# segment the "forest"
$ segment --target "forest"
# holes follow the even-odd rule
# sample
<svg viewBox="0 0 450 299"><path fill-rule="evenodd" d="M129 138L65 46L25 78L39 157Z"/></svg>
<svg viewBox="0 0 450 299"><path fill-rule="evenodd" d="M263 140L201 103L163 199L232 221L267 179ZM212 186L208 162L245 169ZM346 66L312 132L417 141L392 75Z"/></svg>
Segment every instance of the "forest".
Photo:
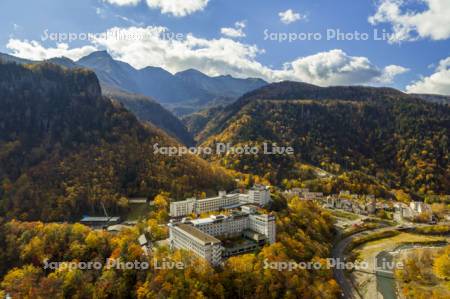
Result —
<svg viewBox="0 0 450 299"><path fill-rule="evenodd" d="M157 215L149 215L148 221L115 235L104 231L92 230L80 224L59 224L53 223L8 221L0 220L0 247L6 249L0 253L0 296L8 293L14 298L217 298L330 298L336 298L340 289L332 277L332 271L328 268L308 270L299 268L291 271L282 271L265 267L267 263L290 260L298 262L303 261L313 261L326 266L326 257L330 255L331 243L334 234L333 221L330 215L315 204L294 198L286 202L285 199L279 198L287 208L277 213L278 242L260 249L255 252L230 258L223 267L212 268L209 264L184 250L169 251L167 246L157 246L149 255L145 255L135 239L150 228L152 242L167 237L167 231L158 230ZM99 269L83 270L68 265L75 262L96 262L105 264L106 259L119 260L123 262L133 261L147 262L150 268L145 270L122 269L103 267ZM154 265L160 265L162 261L180 262L186 267L170 269L160 269ZM64 263L58 270L46 269L45 265L54 262ZM159 195L160 209L164 207L164 195Z"/></svg>
<svg viewBox="0 0 450 299"><path fill-rule="evenodd" d="M163 191L168 191L176 198L182 198L198 191L214 192L218 189L233 189L234 181L223 169L211 165L195 156L171 157L153 154L152 146L156 143L164 145L179 145L176 141L151 124L140 123L133 115L120 105L103 96L95 73L84 69L69 70L49 63L35 65L23 66L12 64L0 64L0 178L0 215L10 219L52 221L79 220L82 215L99 213L103 203L111 213L118 213L127 197L146 197L150 199Z"/></svg>
<svg viewBox="0 0 450 299"><path fill-rule="evenodd" d="M450 109L448 105L430 103L394 90L360 87L345 87L321 88L301 83L286 82L269 85L246 95L235 103L222 109L197 114L203 117L203 121L194 117L188 120L187 125L196 132L202 146L213 146L217 143L229 143L235 146L260 146L264 143L294 147L295 155L218 155L205 158L227 168L264 177L273 184L279 185L285 182L295 183L328 192L346 184L351 191L383 194L390 190L401 189L420 197L450 194L450 166L449 161ZM313 172L314 167L322 170L327 175L318 175Z"/></svg>
<svg viewBox="0 0 450 299"><path fill-rule="evenodd" d="M449 106L424 102L390 89L350 88L321 89L311 85L286 83L269 86L248 94L230 106L208 110L185 119L190 128L194 127L201 146L213 146L218 142L257 146L267 143L294 147L295 155L231 155L200 157L194 155L172 156L154 154L152 145L180 146L179 142L150 122L142 123L119 102L103 95L96 74L84 69L68 69L48 63L30 65L0 64L0 249L0 298L8 294L14 298L299 298L336 298L340 292L331 269L325 267L337 233L332 215L314 202L284 197L280 190L296 187L305 187L330 194L344 190L388 199L394 196L408 201L414 196L422 196L432 201L449 192ZM254 183L282 187L272 189L272 202L265 212L274 212L276 217L277 242L246 254L229 258L224 265L213 267L189 252L182 250L170 251L166 243L169 200L195 196L204 197L219 191L251 187ZM154 208L136 225L115 233L90 228L77 223L83 215L103 215L103 207L115 216L126 210L130 197L144 197L152 202ZM121 262L147 262L150 268L144 270L101 267L97 269L73 269L68 266L74 263L105 263L108 259ZM265 267L267 263L286 261L320 263L324 268L282 271ZM436 256L436 278L447 279L444 269L448 259ZM136 240L144 234L154 246L147 254ZM178 262L186 266L179 268L159 268L161 261ZM407 272L398 274L406 285L405 293L409 292L408 285L412 279ZM53 261L66 265L56 270L45 266Z"/></svg>

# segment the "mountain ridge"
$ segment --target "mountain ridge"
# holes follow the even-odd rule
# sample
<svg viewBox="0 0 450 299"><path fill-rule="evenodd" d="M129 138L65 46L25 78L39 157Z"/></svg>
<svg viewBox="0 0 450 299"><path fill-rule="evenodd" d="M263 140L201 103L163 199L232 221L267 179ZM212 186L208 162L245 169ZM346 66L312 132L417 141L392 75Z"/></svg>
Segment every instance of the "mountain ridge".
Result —
<svg viewBox="0 0 450 299"><path fill-rule="evenodd" d="M0 70L0 163L0 217L28 220L60 221L75 220L83 214L93 214L101 212L101 203L112 213L117 213L124 209L124 198L130 196L136 196L152 198L160 192L170 192L174 199L192 195L199 190L212 191L218 188L231 189L234 181L222 170L193 155L175 157L154 153L153 146L181 146L178 142L153 125L140 123L136 117L122 106L102 95L100 85L95 73L86 69L66 69L51 63L32 64L24 66L13 63L0 64Z"/></svg>
<svg viewBox="0 0 450 299"><path fill-rule="evenodd" d="M124 62L112 58L110 54L105 51L96 51L80 59L76 62L97 72L100 80L104 83L129 92L138 93L154 98L162 104L189 104L194 106L202 106L217 98L230 98L235 99L244 93L267 84L264 80L253 78L241 79L228 76L223 76L211 77L197 70L189 69L173 74L159 67L147 67L140 69L136 69Z"/></svg>
<svg viewBox="0 0 450 299"><path fill-rule="evenodd" d="M202 147L214 147L217 142L239 146L262 147L263 143L294 147L296 154L292 156L259 154L250 156L233 154L224 156L212 155L208 159L225 167L262 176L269 180L274 184L279 184L303 177L304 165L319 167L339 177L351 177L356 181L366 178L362 184L367 187L355 191L362 191L370 186L380 191L381 186L387 185L393 188L401 188L420 195L431 194L448 194L450 190L449 142L450 130L450 106L432 103L391 88L353 87L333 87L323 88L309 84L293 82L282 82L269 85L248 93L229 106L219 109L209 109L195 119L186 118L185 123L192 129L197 130L196 138ZM327 182L307 187L315 188L334 185L333 190L321 190L328 193L342 188L342 181ZM378 184L369 183L370 176L380 180Z"/></svg>
<svg viewBox="0 0 450 299"><path fill-rule="evenodd" d="M169 111L164 108L157 102L149 97L138 94L134 94L104 86L102 88L102 93L106 96L124 105L129 111L133 112L140 121L144 122L148 122L162 129L185 145L189 147L195 144L193 137L184 124L175 116Z"/></svg>
<svg viewBox="0 0 450 299"><path fill-rule="evenodd" d="M379 87L355 86L338 86L322 87L307 83L291 81L280 81L282 82L272 83L249 92L245 94L233 103L224 107L220 113L216 110L214 116L216 125L209 123L206 132L196 132L198 140L202 140L214 133L220 131L220 123L225 123L232 115L236 113L244 106L251 101L256 99L275 100L279 99L284 101L289 100L314 99L316 100L327 99L356 100L360 101L374 99L380 99L386 96L390 98L412 98L411 96L393 88Z"/></svg>
<svg viewBox="0 0 450 299"><path fill-rule="evenodd" d="M125 107L135 114L141 121L153 123L156 126L164 130L173 137L177 139L186 145L190 146L194 144L193 138L181 121L169 111L160 104L151 98L141 95L131 93L114 87L114 79L110 78L107 70L97 70L96 74L102 76L104 82L100 84L104 93L125 105ZM85 66L77 63L66 57L51 58L42 62L22 59L9 55L0 53L0 60L3 56L3 61L21 64L53 63L70 69L85 68ZM115 63L106 51L100 51L92 56L106 60L110 64L110 68L119 68L123 73L121 77L126 79L128 75L126 71L127 64Z"/></svg>

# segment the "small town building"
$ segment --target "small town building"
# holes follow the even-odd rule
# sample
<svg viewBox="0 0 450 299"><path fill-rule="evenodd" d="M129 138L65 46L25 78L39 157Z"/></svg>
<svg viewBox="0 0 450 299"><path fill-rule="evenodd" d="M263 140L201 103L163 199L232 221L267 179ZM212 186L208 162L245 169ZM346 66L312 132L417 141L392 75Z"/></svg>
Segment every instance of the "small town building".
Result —
<svg viewBox="0 0 450 299"><path fill-rule="evenodd" d="M80 221L81 224L95 228L105 228L112 225L119 224L120 222L120 217L112 217L92 216L84 216Z"/></svg>

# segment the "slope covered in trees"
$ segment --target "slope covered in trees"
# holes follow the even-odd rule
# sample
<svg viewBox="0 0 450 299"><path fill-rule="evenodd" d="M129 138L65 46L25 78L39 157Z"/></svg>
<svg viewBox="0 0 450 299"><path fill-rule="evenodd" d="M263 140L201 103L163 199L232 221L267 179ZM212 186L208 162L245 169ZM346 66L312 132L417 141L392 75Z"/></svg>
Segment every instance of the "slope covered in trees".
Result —
<svg viewBox="0 0 450 299"><path fill-rule="evenodd" d="M332 271L327 265L326 257L329 256L333 234L332 218L329 214L313 203L294 198L284 203L285 209L277 214L277 242L254 252L233 257L227 260L223 266L215 268L186 250L169 251L167 246L158 246L146 256L137 242L138 236L146 230L154 219L116 234L110 234L106 231L92 230L80 224L44 224L40 222L2 222L0 217L0 247L10 249L0 252L0 297L9 294L14 298L196 298L337 298L340 289L332 277ZM134 268L106 267L106 258L118 262L147 263L147 268L143 269ZM77 262L102 264L98 269L81 269L74 266L70 270L69 263L75 266ZM304 263L290 269L276 268L277 263ZM163 267L163 261L167 263L181 263L182 267ZM50 268L56 262L61 262L61 268L57 270ZM321 267L307 269L307 263L313 263Z"/></svg>
<svg viewBox="0 0 450 299"><path fill-rule="evenodd" d="M214 107L210 107L183 117L182 120L188 130L192 135L197 136L214 117L223 110L223 106L218 106Z"/></svg>
<svg viewBox="0 0 450 299"><path fill-rule="evenodd" d="M194 145L194 141L192 136L188 131L184 124L175 116L154 100L148 97L119 90L103 86L102 91L104 95L123 104L129 111L136 115L138 119L144 122L149 122L166 132L177 139L182 143L188 146Z"/></svg>
<svg viewBox="0 0 450 299"><path fill-rule="evenodd" d="M151 98L140 94L132 93L116 87L114 81L109 80L107 74L115 70L120 69L120 62L114 61L110 56L106 54L106 62L98 65L94 64L97 76L101 76L100 81L102 93L106 96L121 103L140 120L144 122L150 122L170 135L185 144L189 146L193 145L193 138L181 121L167 109ZM71 69L83 68L83 66L78 64L67 57L59 57L53 58L43 61L33 61L16 57L6 54L0 53L0 61L21 64L29 64L50 63L65 67ZM127 80L128 73L118 75L116 79L120 82ZM126 69L126 63L123 67Z"/></svg>
<svg viewBox="0 0 450 299"><path fill-rule="evenodd" d="M13 64L0 64L0 170L0 215L22 219L60 220L75 219L83 214L94 213L100 209L100 203L104 203L110 211L117 211L123 202L123 196L140 196L151 197L162 191L169 191L174 198L188 195L197 190L213 190L232 187L233 182L221 169L210 167L205 161L193 156L171 157L153 153L153 144L178 146L177 142L158 129L142 125L131 113L102 96L97 78L93 72L81 69L67 70L52 64L43 64L24 66Z"/></svg>
<svg viewBox="0 0 450 299"><path fill-rule="evenodd" d="M284 180L300 178L301 164L309 164L323 169L334 175L357 172L367 180L375 181L374 185L384 185L388 188L401 188L421 194L432 193L450 194L449 138L450 134L450 106L430 103L392 89L384 88L354 87L335 87L323 88L307 84L290 82L282 82L267 86L247 94L235 103L215 113L197 134L197 138L203 141L202 146L214 146L217 142L230 143L236 146L248 145L261 147L263 143L275 143L279 146L293 146L295 155L262 155L241 155L213 156L209 158L229 168L266 177L274 183L280 183Z"/></svg>

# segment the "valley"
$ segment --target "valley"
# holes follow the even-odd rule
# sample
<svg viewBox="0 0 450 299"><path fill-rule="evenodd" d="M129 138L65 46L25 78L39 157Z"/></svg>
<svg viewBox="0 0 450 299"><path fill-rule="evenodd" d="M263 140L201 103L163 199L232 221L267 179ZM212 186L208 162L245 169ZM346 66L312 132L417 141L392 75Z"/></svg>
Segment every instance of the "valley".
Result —
<svg viewBox="0 0 450 299"><path fill-rule="evenodd" d="M274 83L253 90L228 105L211 107L183 118L184 123L152 98L106 86L104 76L85 68L73 67L66 59L57 63L0 63L0 128L0 245L4 248L17 248L0 253L0 293L20 298L30 294L34 297L125 298L188 297L191 292L209 297L244 298L279 298L287 294L309 298L344 298L373 298L374 281L366 281L363 274L326 266L329 258L351 262L371 260L370 246L392 250L408 242L448 241L448 203L449 185L448 144L450 113L448 106L424 101L392 89L359 87L340 87L324 88L297 82ZM201 152L170 155L163 151L155 151L155 147L184 149L188 146L219 149L208 154ZM426 287L414 288L404 272L394 273L405 294L430 292ZM427 272L443 294L445 273ZM67 269L61 265L96 265L97 269ZM426 260L428 266L443 253L439 250ZM103 60L106 53L96 53L93 57ZM46 268L48 264L61 266L57 270ZM79 283L86 285L84 289L74 288ZM347 278L354 277L357 288ZM108 267L109 262L123 266Z"/></svg>

